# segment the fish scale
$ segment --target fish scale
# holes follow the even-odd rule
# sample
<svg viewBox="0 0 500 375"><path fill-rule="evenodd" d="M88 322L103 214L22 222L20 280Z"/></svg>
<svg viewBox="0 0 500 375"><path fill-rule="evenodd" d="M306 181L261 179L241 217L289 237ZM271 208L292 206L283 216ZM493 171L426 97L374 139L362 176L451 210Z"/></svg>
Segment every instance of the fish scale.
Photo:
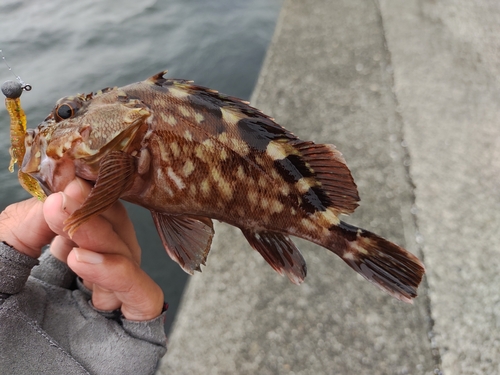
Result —
<svg viewBox="0 0 500 375"><path fill-rule="evenodd" d="M297 284L303 282L307 272L306 262L289 235L300 237L325 247L339 256L352 268L374 284L400 300L411 303L424 273L424 266L416 257L401 247L368 231L342 222L338 215L354 212L359 202L357 188L341 154L335 147L302 140L244 101L197 85L190 81L164 78L165 72L161 72L146 80L119 88L106 88L94 94L84 94L60 99L49 116L36 129L27 131L26 151L21 170L22 176L31 176L47 194L62 190L76 175L94 183L90 194L81 207L68 218L65 229L71 235L88 220L104 211L120 198L150 209L166 252L187 272L192 273L206 263L214 233L212 219L220 220L240 228L248 242L278 272Z"/></svg>

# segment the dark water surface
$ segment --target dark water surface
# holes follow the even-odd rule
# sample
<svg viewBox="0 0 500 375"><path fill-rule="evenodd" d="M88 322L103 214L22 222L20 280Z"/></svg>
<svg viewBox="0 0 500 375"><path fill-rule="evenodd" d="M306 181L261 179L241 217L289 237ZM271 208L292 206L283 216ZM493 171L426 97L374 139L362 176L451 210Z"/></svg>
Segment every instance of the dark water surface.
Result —
<svg viewBox="0 0 500 375"><path fill-rule="evenodd" d="M254 87L266 50L271 38L282 0L176 0L154 1L150 0L102 1L83 0L71 2L60 0L43 0L17 1L1 0L0 5L0 47L14 71L34 87L31 92L22 94L22 102L28 118L28 127L33 128L48 115L56 101L61 97L78 93L95 91L108 86L119 86L142 80L164 69L169 69L168 77L190 79L201 85L208 86L230 95L248 99ZM170 306L166 329L170 328L188 277L165 253L147 210L127 204L135 225L143 251L143 267L162 287ZM28 197L18 183L16 175L8 173L9 123L7 112L0 108L0 210L12 203ZM14 78L5 65L0 65L0 83Z"/></svg>

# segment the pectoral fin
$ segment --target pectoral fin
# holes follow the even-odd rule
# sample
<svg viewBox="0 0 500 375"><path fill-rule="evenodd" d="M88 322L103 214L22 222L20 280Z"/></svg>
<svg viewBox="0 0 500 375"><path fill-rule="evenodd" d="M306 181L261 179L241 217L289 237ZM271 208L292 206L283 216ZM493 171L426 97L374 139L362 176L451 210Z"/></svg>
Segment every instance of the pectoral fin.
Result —
<svg viewBox="0 0 500 375"><path fill-rule="evenodd" d="M298 285L304 281L307 273L306 263L300 252L288 236L279 233L267 232L258 233L242 230L244 235L252 247L259 252L268 263L281 275L285 274L293 283Z"/></svg>
<svg viewBox="0 0 500 375"><path fill-rule="evenodd" d="M201 271L200 264L204 265L209 252L214 233L213 224L209 218L193 216L180 216L151 211L153 219L166 251L172 259L180 265L186 273L193 274L195 270Z"/></svg>
<svg viewBox="0 0 500 375"><path fill-rule="evenodd" d="M77 229L77 228L92 217L101 213L107 209L117 201L122 195L126 191L130 188L133 182L133 175L136 169L134 157L122 151L112 151L103 158L101 162L97 179L94 187L82 206L71 215L65 222L65 229L71 237Z"/></svg>

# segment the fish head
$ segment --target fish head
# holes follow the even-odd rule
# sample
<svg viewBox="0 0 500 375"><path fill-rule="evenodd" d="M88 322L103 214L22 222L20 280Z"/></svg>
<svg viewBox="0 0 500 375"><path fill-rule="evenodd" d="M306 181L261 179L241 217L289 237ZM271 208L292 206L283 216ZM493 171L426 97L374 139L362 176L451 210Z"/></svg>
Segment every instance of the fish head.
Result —
<svg viewBox="0 0 500 375"><path fill-rule="evenodd" d="M52 111L36 129L27 130L25 141L26 149L21 171L34 177L39 183L46 194L63 190L67 184L77 176L92 182L97 179L100 161L109 151L125 151L131 153L140 150L141 137L137 137L138 130L142 129L144 134L147 130L151 111L142 101L136 98L131 98L123 91L117 88L108 88L93 94L83 94L65 97L58 100Z"/></svg>

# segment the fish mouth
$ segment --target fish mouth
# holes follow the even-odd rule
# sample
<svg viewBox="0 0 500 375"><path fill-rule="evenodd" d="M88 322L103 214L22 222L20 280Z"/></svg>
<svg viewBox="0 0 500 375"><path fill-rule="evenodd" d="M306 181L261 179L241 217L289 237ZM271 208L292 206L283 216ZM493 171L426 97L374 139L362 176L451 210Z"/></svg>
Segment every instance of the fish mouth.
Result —
<svg viewBox="0 0 500 375"><path fill-rule="evenodd" d="M39 129L46 127L48 125L44 120L36 129L28 129L26 133L25 144L25 153L21 167L20 172L28 175L35 179L40 187L47 196L53 193L52 192L45 178L46 173L43 173L43 165L47 162L46 149L46 143Z"/></svg>

